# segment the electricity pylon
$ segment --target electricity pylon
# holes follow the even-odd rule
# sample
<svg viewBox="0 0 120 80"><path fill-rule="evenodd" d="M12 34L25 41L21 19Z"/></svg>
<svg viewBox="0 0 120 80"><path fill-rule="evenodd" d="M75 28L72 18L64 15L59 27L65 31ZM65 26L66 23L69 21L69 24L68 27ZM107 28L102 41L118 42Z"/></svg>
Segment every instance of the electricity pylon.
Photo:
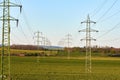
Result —
<svg viewBox="0 0 120 80"><path fill-rule="evenodd" d="M67 45L68 57L69 60L70 58L70 45L72 42L71 43L72 37L71 39L72 35L71 34L67 34L65 37L67 38L65 38Z"/></svg>
<svg viewBox="0 0 120 80"><path fill-rule="evenodd" d="M61 39L58 43L59 46L64 46L65 42L64 44L64 39Z"/></svg>
<svg viewBox="0 0 120 80"><path fill-rule="evenodd" d="M34 37L33 37L35 40L37 47L38 51L40 47L41 44L42 46L42 32L37 31L37 32L34 33ZM37 58L37 62L39 62L39 58L40 56L38 52Z"/></svg>
<svg viewBox="0 0 120 80"><path fill-rule="evenodd" d="M43 38L42 36L42 43L44 47L47 46L51 46L51 42L48 38L44 36Z"/></svg>
<svg viewBox="0 0 120 80"><path fill-rule="evenodd" d="M14 3L10 2L10 0L2 0L4 1L0 3L0 7L3 7L3 15L4 16L0 17L0 19L3 23L2 28L2 43L1 58L1 80L10 80L11 79L10 74L10 21L17 21L17 26L18 24L18 19L14 19L16 18L10 16L10 7L20 7L20 12L22 7L21 5L18 5Z"/></svg>
<svg viewBox="0 0 120 80"><path fill-rule="evenodd" d="M45 35L41 38L43 39L42 42L42 43L45 48L46 44L46 39Z"/></svg>
<svg viewBox="0 0 120 80"><path fill-rule="evenodd" d="M51 41L47 38L46 39L46 44L47 46L51 46L52 45Z"/></svg>
<svg viewBox="0 0 120 80"><path fill-rule="evenodd" d="M96 30L94 30L90 28L90 24L92 23L96 24L96 22L90 20L89 14L87 17L87 20L80 23L83 24L81 23L86 23L86 29L80 30L78 31L81 32L86 32L86 36L85 39L80 39L82 40L86 40L86 55L85 68L85 72L87 73L91 73L91 67L92 69L91 60L91 40L95 40L97 39L93 39L91 36L91 32L99 32Z"/></svg>

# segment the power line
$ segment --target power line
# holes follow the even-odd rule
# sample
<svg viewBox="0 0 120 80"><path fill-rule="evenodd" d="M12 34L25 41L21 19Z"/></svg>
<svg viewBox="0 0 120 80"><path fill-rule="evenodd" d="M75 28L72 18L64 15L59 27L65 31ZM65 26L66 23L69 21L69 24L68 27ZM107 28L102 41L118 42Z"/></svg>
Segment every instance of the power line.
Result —
<svg viewBox="0 0 120 80"><path fill-rule="evenodd" d="M23 18L27 27L29 32L30 32L31 36L35 36L31 33L35 33L34 32L30 25L27 17L23 6L22 12ZM21 0L15 0L15 1L20 3L21 4L22 4Z"/></svg>
<svg viewBox="0 0 120 80"><path fill-rule="evenodd" d="M107 10L97 21L97 23L110 11L114 6L117 2L119 0L115 0L112 4ZM120 12L116 12L115 14L110 16L103 20L102 21L106 20L106 19L110 20L107 18L110 18L116 14L117 13L118 13ZM104 6L104 5L103 4L103 6Z"/></svg>
<svg viewBox="0 0 120 80"><path fill-rule="evenodd" d="M111 10L118 0L115 0L113 3L107 10L97 21L98 22Z"/></svg>
<svg viewBox="0 0 120 80"><path fill-rule="evenodd" d="M111 10L117 2L119 0L115 0L112 4L107 10L97 21L98 22ZM118 25L120 24L119 22L118 24L117 24L106 32L97 38L102 38L100 37L104 36L114 30L117 26ZM114 17L112 16L116 16L114 15L120 12L120 10L110 16L106 18L103 20L101 21L109 20L109 18Z"/></svg>
<svg viewBox="0 0 120 80"><path fill-rule="evenodd" d="M17 29L22 33L25 38L23 41L23 39L20 38L13 33L14 38L15 38L20 42L25 43L25 41L24 40L26 40L26 42L31 43L30 40L29 38L28 40L28 37L23 30L21 24L19 22L20 30L18 27ZM17 0L14 0L15 2L20 4L21 5L22 4L21 1ZM11 40L14 42L17 42L13 40ZM19 16L18 15L18 17L19 17Z"/></svg>
<svg viewBox="0 0 120 80"><path fill-rule="evenodd" d="M20 27L20 28L22 32L22 33L24 36L27 42L31 43L30 40L29 38L28 40L28 38L24 31L23 30L21 25L19 23Z"/></svg>
<svg viewBox="0 0 120 80"><path fill-rule="evenodd" d="M31 28L26 15L24 9L23 10L23 17L27 26L28 29L31 35L33 36L32 32L33 34L34 32L32 28Z"/></svg>
<svg viewBox="0 0 120 80"><path fill-rule="evenodd" d="M100 6L98 7L93 11L94 13L94 14L90 16L93 17L102 10L102 9L107 2L109 0L104 0Z"/></svg>
<svg viewBox="0 0 120 80"><path fill-rule="evenodd" d="M111 15L101 21L102 22L106 20L109 20L109 18L113 18L111 17L116 16L116 14L120 13L120 10L118 10L118 11Z"/></svg>
<svg viewBox="0 0 120 80"><path fill-rule="evenodd" d="M18 37L17 35L13 33L12 35L14 38L15 39L16 39L20 42L24 42L24 40L23 39ZM15 42L16 42L16 41L15 40Z"/></svg>
<svg viewBox="0 0 120 80"><path fill-rule="evenodd" d="M12 31L11 35L12 37L11 38L15 39L11 41L13 41L14 42L12 43L19 41L17 42L25 43L27 43L25 42L30 43L30 39L28 39L28 38L24 32L21 25L19 23L20 29L18 27L17 30L14 30ZM19 36L15 33L17 32L13 32L14 31L17 31L18 30L25 38L24 40L21 36ZM17 41L14 41L14 40L18 40Z"/></svg>
<svg viewBox="0 0 120 80"><path fill-rule="evenodd" d="M120 26L118 26L120 23L120 22L117 24L106 32L98 37L99 38L100 38L106 35L118 27Z"/></svg>

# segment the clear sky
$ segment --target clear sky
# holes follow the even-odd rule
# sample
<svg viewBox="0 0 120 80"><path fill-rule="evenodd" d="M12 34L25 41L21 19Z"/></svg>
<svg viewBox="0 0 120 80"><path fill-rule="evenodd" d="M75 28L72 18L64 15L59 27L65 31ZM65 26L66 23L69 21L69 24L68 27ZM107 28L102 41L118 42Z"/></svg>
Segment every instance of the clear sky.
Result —
<svg viewBox="0 0 120 80"><path fill-rule="evenodd" d="M17 28L14 22L11 23L11 44L34 44L34 38L33 40L34 32L35 32L39 30L41 32L51 41L52 45L58 45L58 42L65 38L65 35L70 34L72 35L72 46L85 46L85 41L82 41L82 42L79 40L85 37L85 33L78 33L78 29L79 30L86 28L85 24L80 24L80 22L84 21L87 19L87 15L89 14L92 21L98 22L94 25L92 23L91 28L94 29L99 30L99 32L97 33L92 33L91 35L92 37L97 39L97 41L92 41L92 45L105 46L107 46L120 47L120 4L120 0L10 0L13 2L18 4L22 4L23 8L21 15L19 12L19 8L12 8L11 11L11 15L17 18L19 18L19 25ZM2 8L0 8L1 9L0 11L2 12ZM1 38L1 34L0 32L0 36ZM3 15L1 14L0 14L1 16ZM0 28L1 30L1 26ZM1 40L0 42L1 44Z"/></svg>

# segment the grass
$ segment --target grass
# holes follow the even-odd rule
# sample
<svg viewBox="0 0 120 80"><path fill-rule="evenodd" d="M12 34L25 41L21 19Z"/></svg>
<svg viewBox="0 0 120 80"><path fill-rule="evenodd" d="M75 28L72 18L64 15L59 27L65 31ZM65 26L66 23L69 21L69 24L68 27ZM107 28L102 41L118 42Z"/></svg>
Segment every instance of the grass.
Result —
<svg viewBox="0 0 120 80"><path fill-rule="evenodd" d="M67 52L59 52L58 55L56 51L53 51L53 54L57 54L56 57L40 57L40 61L38 63L36 57L11 57L11 74L12 80L86 80L85 67L85 53L78 53L80 52L71 53L70 56L72 56L68 61L67 56ZM92 54L92 73L88 76L89 80L120 80L120 62L120 58L118 57L100 57L100 54ZM23 54L32 53L37 53L41 51L33 50L19 50L11 49L11 53L17 54L20 53L25 53ZM45 53L50 54L51 54L51 51L48 51Z"/></svg>
<svg viewBox="0 0 120 80"><path fill-rule="evenodd" d="M84 73L85 69L85 64L84 66L85 61L83 57L73 57L70 59L69 60L65 57L40 57L40 61L38 63L36 57L11 57L11 76L13 80L46 80L85 80L86 78L86 74ZM120 78L120 68L119 70L120 64L120 58L102 57L93 57L92 60L92 72L90 77L90 80L119 80Z"/></svg>

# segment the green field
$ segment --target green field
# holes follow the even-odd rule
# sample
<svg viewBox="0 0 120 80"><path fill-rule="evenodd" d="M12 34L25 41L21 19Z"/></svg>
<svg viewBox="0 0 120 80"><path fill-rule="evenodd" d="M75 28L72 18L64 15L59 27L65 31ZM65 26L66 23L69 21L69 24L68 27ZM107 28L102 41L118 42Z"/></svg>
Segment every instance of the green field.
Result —
<svg viewBox="0 0 120 80"><path fill-rule="evenodd" d="M11 74L12 80L84 80L86 79L85 68L85 61L84 57L73 57L69 60L65 57L40 57L40 62L37 62L37 58L35 57L11 57ZM92 73L89 75L92 75L88 78L91 80L120 80L120 58L102 57L96 57L92 58Z"/></svg>

